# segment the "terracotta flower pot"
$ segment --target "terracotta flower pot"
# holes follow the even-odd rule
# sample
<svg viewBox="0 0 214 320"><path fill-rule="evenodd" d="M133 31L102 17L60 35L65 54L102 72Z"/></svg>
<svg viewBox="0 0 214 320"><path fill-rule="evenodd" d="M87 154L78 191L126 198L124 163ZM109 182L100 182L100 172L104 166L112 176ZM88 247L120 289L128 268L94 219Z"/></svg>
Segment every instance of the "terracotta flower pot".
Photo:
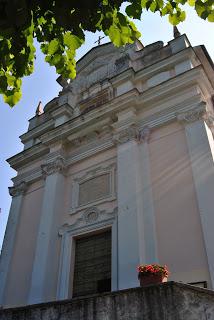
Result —
<svg viewBox="0 0 214 320"><path fill-rule="evenodd" d="M167 278L160 274L143 274L139 273L138 276L138 278L140 282L140 286L142 287L148 285L158 284L163 282L167 282Z"/></svg>

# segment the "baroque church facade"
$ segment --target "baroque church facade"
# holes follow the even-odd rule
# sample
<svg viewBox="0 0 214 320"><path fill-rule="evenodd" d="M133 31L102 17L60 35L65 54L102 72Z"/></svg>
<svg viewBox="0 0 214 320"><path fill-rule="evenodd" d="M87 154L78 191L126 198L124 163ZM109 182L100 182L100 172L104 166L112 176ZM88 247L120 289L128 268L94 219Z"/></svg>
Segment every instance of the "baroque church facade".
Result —
<svg viewBox="0 0 214 320"><path fill-rule="evenodd" d="M94 48L77 62L77 78L69 82L59 78L62 89L58 97L52 100L29 121L29 130L20 137L25 149L7 161L18 172L9 190L12 197L12 202L0 260L0 307L25 305L43 302L67 299L78 296L130 288L139 286L136 268L140 263L158 263L168 265L171 273L169 279L186 283L203 283L213 290L214 284L214 216L213 201L214 179L213 152L214 115L213 110L214 80L213 64L204 46L192 47L185 35L178 35L165 45L160 41L144 47L139 42L119 49L108 43Z"/></svg>

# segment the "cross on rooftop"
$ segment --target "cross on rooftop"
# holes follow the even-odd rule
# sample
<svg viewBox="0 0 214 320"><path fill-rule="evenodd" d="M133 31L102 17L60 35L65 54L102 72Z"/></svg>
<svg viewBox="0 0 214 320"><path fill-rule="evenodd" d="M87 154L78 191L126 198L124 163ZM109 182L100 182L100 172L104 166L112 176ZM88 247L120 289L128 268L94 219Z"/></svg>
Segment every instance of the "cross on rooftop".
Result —
<svg viewBox="0 0 214 320"><path fill-rule="evenodd" d="M106 37L104 36L99 36L97 41L93 42L96 43L98 43L98 47L101 43L101 40Z"/></svg>

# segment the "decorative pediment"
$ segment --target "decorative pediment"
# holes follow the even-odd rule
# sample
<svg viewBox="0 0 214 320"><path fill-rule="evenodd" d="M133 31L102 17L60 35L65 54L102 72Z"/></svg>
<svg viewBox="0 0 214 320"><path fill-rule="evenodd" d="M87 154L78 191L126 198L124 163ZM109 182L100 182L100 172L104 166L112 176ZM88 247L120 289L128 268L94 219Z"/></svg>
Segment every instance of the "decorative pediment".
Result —
<svg viewBox="0 0 214 320"><path fill-rule="evenodd" d="M78 229L83 229L97 224L98 225L101 223L107 224L109 220L113 220L116 218L117 212L117 207L114 208L113 211L100 210L96 207L92 207L88 208L83 212L81 214L72 224L67 224L67 223L62 226L59 231L59 235L62 235L67 232L71 232Z"/></svg>
<svg viewBox="0 0 214 320"><path fill-rule="evenodd" d="M135 45L129 45L122 48L118 48L114 47L112 43L108 43L103 45L95 47L91 50L83 57L78 61L77 66L77 76L74 80L70 82L69 86L74 94L78 94L88 89L93 85L101 82L112 77L115 73L120 72L124 68L129 68L129 51L135 51Z"/></svg>

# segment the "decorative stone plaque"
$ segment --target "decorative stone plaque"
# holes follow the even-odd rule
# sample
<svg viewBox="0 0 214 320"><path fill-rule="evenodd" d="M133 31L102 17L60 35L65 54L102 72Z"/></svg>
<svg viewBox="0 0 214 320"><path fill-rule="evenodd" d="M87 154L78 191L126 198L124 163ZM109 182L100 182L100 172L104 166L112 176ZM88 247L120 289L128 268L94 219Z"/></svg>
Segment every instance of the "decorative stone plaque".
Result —
<svg viewBox="0 0 214 320"><path fill-rule="evenodd" d="M84 205L102 198L109 196L110 192L110 175L111 174L107 173L95 177L80 183L79 188L79 205Z"/></svg>

